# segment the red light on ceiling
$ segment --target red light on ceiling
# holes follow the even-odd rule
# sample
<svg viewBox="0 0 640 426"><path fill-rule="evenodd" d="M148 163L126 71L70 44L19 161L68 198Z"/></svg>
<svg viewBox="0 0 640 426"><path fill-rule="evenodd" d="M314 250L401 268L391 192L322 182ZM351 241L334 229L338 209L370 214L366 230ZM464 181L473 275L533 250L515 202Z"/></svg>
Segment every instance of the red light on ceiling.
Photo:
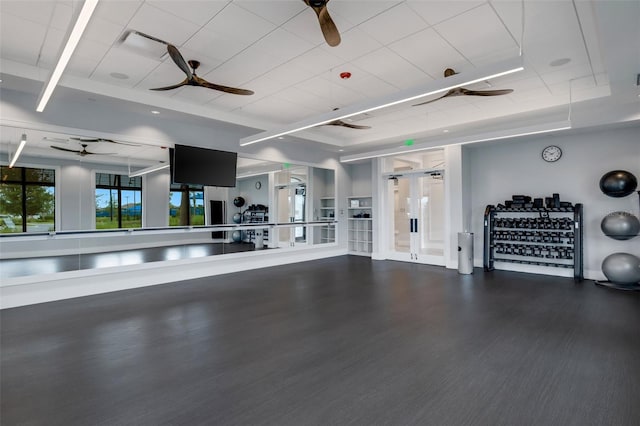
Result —
<svg viewBox="0 0 640 426"><path fill-rule="evenodd" d="M341 72L340 74L340 78L343 79L349 79L351 77L351 73L347 71L348 72Z"/></svg>

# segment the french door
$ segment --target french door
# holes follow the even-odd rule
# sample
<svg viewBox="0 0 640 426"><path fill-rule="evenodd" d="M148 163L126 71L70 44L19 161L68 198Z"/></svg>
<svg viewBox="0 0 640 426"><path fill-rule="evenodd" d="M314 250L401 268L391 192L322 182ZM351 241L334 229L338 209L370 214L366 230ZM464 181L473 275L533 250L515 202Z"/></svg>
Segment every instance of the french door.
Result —
<svg viewBox="0 0 640 426"><path fill-rule="evenodd" d="M388 227L390 234L387 240L389 244L386 257L390 259L440 265L444 265L444 171L431 171L404 175L398 174L389 177L387 185L388 206L387 217L392 220Z"/></svg>
<svg viewBox="0 0 640 426"><path fill-rule="evenodd" d="M306 184L302 183L297 184L281 185L276 188L276 196L278 207L278 223L297 222L302 222L306 221ZM280 246L291 246L302 243L306 243L306 227L301 226L297 227L285 228L280 228L278 232L278 240Z"/></svg>

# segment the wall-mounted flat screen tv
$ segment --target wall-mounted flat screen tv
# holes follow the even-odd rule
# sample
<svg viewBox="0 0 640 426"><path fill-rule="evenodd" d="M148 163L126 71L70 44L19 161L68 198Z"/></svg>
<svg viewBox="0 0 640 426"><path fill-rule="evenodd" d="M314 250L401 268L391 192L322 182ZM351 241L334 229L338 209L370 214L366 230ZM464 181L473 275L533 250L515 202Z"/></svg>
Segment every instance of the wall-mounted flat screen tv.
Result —
<svg viewBox="0 0 640 426"><path fill-rule="evenodd" d="M199 184L208 186L227 187L236 187L237 152L231 152L176 144L174 148L170 151L170 158L172 181L174 183L191 184Z"/></svg>

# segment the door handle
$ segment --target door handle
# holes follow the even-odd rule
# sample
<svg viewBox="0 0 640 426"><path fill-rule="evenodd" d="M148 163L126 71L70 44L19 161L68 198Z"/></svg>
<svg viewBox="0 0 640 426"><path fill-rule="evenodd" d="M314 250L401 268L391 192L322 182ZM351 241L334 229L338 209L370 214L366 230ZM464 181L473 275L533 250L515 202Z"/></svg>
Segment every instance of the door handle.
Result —
<svg viewBox="0 0 640 426"><path fill-rule="evenodd" d="M413 219L409 219L410 225L410 233L411 233L415 232L413 230Z"/></svg>
<svg viewBox="0 0 640 426"><path fill-rule="evenodd" d="M414 232L417 233L418 233L418 219L417 218L413 219L414 221Z"/></svg>

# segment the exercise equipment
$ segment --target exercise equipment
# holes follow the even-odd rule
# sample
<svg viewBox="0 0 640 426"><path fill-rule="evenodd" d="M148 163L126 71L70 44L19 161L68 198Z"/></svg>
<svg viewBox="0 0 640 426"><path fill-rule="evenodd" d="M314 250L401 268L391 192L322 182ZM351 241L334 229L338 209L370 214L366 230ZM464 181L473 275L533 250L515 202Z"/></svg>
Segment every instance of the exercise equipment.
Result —
<svg viewBox="0 0 640 426"><path fill-rule="evenodd" d="M634 192L638 184L636 177L630 172L622 170L615 170L604 174L600 180L599 187L604 194L611 197L619 198L627 196Z"/></svg>
<svg viewBox="0 0 640 426"><path fill-rule="evenodd" d="M242 240L242 232L238 230L236 230L232 232L232 238L233 242L241 242Z"/></svg>
<svg viewBox="0 0 640 426"><path fill-rule="evenodd" d="M640 231L640 222L637 217L630 213L621 211L617 211L609 214L602 219L601 224L601 229L605 235L617 240L627 240L636 236Z"/></svg>
<svg viewBox="0 0 640 426"><path fill-rule="evenodd" d="M602 271L609 281L614 284L635 286L640 280L640 258L628 253L613 253L605 258L602 264Z"/></svg>
<svg viewBox="0 0 640 426"><path fill-rule="evenodd" d="M242 214L240 213L235 213L232 218L233 222L237 224L240 224L242 220Z"/></svg>
<svg viewBox="0 0 640 426"><path fill-rule="evenodd" d="M239 196L237 197L235 197L233 201L234 206L239 208L244 206L245 204L245 200L243 197Z"/></svg>

